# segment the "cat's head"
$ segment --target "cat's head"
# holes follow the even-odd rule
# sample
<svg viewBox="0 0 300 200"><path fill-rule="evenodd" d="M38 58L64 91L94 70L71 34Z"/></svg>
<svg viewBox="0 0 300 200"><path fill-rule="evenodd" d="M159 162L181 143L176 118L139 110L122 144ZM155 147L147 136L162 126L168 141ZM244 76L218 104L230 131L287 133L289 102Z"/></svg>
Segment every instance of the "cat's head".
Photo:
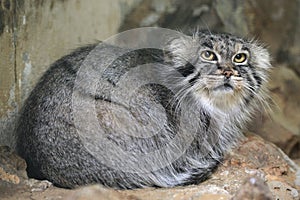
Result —
<svg viewBox="0 0 300 200"><path fill-rule="evenodd" d="M250 105L256 104L259 102L264 103L266 96L266 91L265 86L268 76L268 71L271 67L269 54L265 48L252 40L247 40L227 34L212 34L208 32L198 32L191 36L182 37L171 40L166 49L166 58L182 76L176 80L179 87L177 97L182 98L183 95L192 94L201 105L211 109L216 109L226 112L230 110L234 110L238 111Z"/></svg>

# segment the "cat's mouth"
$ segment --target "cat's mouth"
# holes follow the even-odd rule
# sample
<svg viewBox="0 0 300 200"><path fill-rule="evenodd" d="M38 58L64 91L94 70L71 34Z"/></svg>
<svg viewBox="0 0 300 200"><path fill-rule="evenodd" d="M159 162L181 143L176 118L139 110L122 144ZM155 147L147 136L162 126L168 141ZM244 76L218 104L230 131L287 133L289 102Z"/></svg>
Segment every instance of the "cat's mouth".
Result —
<svg viewBox="0 0 300 200"><path fill-rule="evenodd" d="M215 91L230 91L234 90L234 87L229 83L225 83L223 84L218 86L213 89Z"/></svg>

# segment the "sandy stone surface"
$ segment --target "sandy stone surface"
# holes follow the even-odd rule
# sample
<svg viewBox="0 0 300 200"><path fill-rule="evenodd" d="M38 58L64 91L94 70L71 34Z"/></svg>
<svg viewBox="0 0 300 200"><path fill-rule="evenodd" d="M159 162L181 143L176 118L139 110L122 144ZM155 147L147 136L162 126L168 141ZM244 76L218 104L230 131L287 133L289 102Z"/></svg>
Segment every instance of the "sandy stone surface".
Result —
<svg viewBox="0 0 300 200"><path fill-rule="evenodd" d="M183 200L187 199L196 200L224 200L231 199L235 200L244 199L262 200L269 199L281 199L288 200L299 199L300 183L300 179L299 166L282 152L278 147L254 135L249 133L245 139L240 145L227 155L223 162L208 180L198 185L192 185L183 187L169 188L151 188L132 190L116 190L105 188L99 185L95 185L78 188L74 190L64 189L55 187L49 181L40 181L27 178L25 168L25 162L6 147L0 147L0 199L7 200L25 199L44 200L56 200L60 199L79 200L100 199L123 200L156 200L160 199L171 200Z"/></svg>

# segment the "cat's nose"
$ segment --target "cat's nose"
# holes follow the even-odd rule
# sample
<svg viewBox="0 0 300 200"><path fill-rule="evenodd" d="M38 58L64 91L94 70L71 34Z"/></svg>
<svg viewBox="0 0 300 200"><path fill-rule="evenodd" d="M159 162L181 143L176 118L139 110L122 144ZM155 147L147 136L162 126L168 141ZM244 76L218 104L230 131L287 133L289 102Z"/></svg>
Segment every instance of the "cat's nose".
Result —
<svg viewBox="0 0 300 200"><path fill-rule="evenodd" d="M229 78L234 74L232 70L227 68L227 70L226 68L223 72L223 75L227 78Z"/></svg>

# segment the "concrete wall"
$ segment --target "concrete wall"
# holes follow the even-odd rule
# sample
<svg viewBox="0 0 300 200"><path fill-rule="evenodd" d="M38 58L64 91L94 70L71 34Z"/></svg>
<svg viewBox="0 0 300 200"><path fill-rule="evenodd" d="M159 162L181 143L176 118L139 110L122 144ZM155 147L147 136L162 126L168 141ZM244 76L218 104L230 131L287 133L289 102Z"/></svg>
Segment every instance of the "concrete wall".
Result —
<svg viewBox="0 0 300 200"><path fill-rule="evenodd" d="M13 141L13 135L14 121L16 114L27 96L40 77L50 64L73 49L81 45L95 42L97 40L102 40L118 32L119 27L125 16L140 0L47 0L0 0L0 105L0 145L12 145Z"/></svg>

